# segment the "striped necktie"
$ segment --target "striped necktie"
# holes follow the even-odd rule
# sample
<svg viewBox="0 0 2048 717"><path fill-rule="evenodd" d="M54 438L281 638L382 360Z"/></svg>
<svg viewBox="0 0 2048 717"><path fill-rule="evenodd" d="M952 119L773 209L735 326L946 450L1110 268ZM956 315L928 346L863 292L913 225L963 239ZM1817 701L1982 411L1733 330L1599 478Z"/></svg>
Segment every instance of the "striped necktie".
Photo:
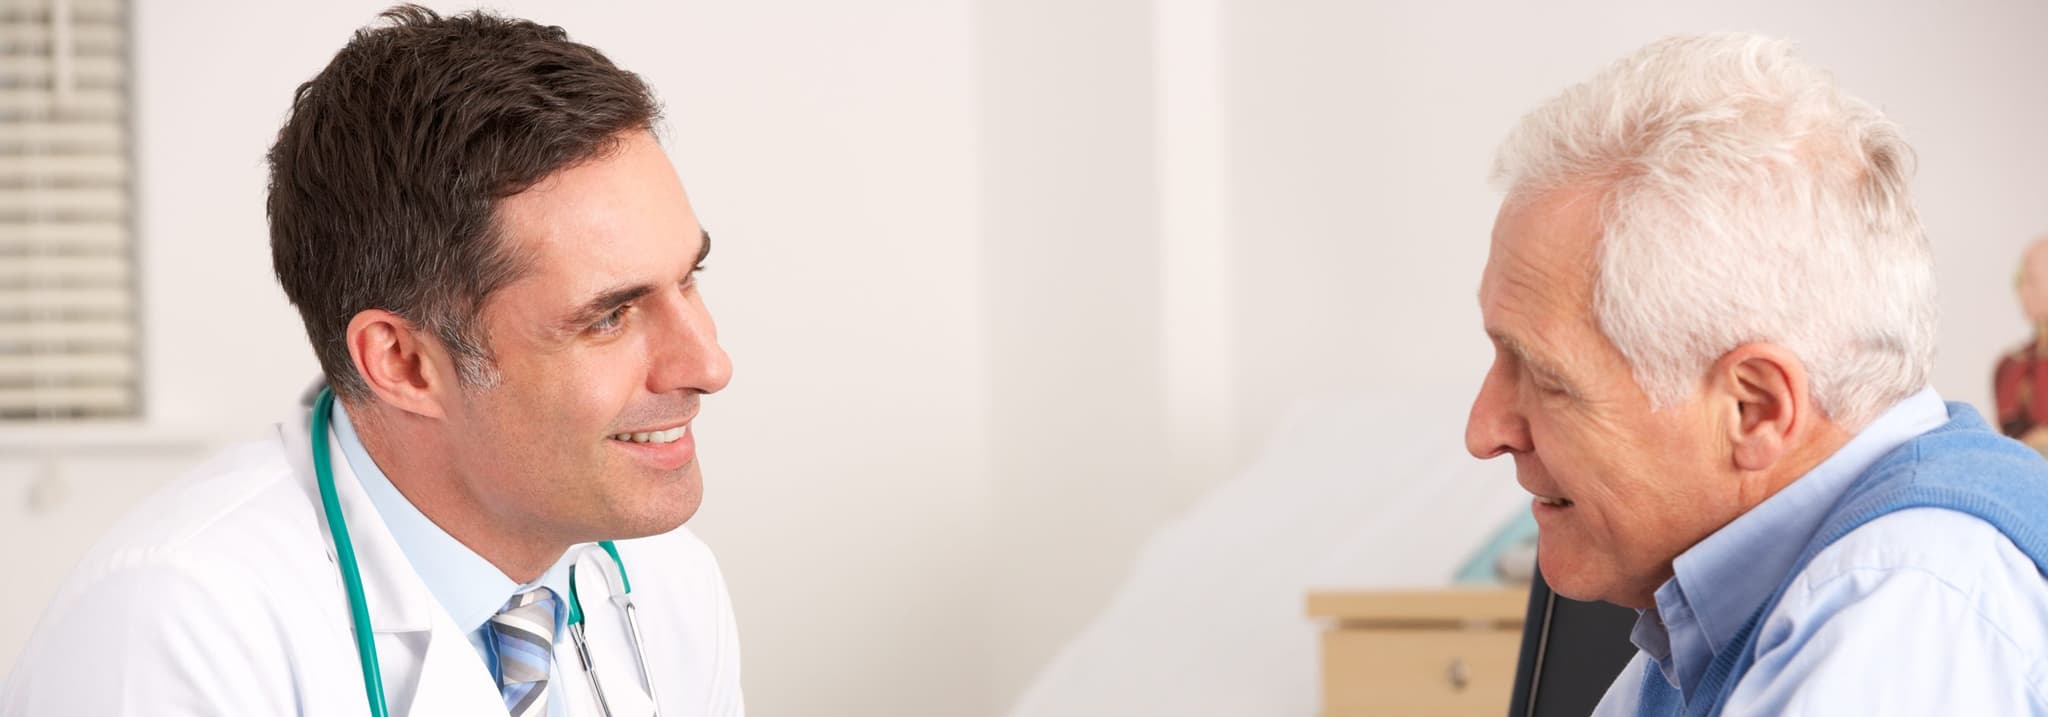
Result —
<svg viewBox="0 0 2048 717"><path fill-rule="evenodd" d="M555 609L557 601L551 590L544 587L513 595L502 610L488 622L497 656L500 688L510 717L539 717L548 714L548 680L556 626Z"/></svg>

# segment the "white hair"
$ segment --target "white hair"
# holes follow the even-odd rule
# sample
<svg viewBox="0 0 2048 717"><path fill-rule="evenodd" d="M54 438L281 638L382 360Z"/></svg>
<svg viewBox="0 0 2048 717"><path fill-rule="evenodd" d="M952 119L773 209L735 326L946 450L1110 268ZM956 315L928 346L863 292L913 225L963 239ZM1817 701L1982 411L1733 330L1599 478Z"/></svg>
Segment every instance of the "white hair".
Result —
<svg viewBox="0 0 2048 717"><path fill-rule="evenodd" d="M1715 359L1744 343L1766 342L1785 347L1803 363L1819 410L1854 431L1885 409L1927 385L1934 352L1937 312L1931 250L1908 191L1913 155L1896 126L1874 107L1837 89L1830 74L1799 59L1788 41L1744 34L1671 37L1644 48L1527 114L1499 149L1492 177L1516 202L1561 187L1590 187L1603 193L1592 310L1601 332L1621 351L1656 410L1677 403L1696 388Z"/></svg>

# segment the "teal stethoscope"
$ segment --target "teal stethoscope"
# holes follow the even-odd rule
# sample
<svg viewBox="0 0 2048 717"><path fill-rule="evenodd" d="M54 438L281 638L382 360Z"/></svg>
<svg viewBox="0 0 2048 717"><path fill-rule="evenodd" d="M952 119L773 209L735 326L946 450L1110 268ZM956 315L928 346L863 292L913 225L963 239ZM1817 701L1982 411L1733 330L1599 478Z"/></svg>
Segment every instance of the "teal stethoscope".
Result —
<svg viewBox="0 0 2048 717"><path fill-rule="evenodd" d="M346 593L349 601L356 643L365 682L365 691L373 717L388 717L379 664L358 564L336 492L327 439L329 417L334 399L331 391L323 386L314 402L312 410L311 443L315 474L325 515L332 534ZM610 589L612 602L622 613L641 682L651 702L655 700L645 656L629 579L616 547L612 540L597 543L617 569L615 574L600 570ZM572 564L569 576L568 627L583 670L603 715L611 717L612 712L593 665L585 634L584 618L575 582L575 568Z"/></svg>

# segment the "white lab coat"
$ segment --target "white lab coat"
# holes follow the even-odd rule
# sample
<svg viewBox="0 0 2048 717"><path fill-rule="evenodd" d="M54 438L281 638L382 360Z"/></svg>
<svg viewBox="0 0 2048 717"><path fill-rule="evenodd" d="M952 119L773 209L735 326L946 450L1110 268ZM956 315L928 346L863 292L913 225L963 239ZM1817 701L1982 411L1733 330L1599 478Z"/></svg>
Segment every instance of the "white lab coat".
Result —
<svg viewBox="0 0 2048 717"><path fill-rule="evenodd" d="M307 416L303 411L280 425L278 439L237 446L144 502L85 557L50 605L0 693L0 717L59 715L364 715L368 709L348 608L311 465ZM506 714L501 696L477 652L418 577L380 519L332 437L328 436L338 492L363 576L390 714L430 717ZM649 665L664 716L743 714L738 641L725 583L708 548L684 528L668 534L616 543L632 579ZM623 626L601 581L585 568L578 582L595 666L613 710L621 716L648 713ZM558 641L551 699L566 699L570 715L598 715L567 631Z"/></svg>

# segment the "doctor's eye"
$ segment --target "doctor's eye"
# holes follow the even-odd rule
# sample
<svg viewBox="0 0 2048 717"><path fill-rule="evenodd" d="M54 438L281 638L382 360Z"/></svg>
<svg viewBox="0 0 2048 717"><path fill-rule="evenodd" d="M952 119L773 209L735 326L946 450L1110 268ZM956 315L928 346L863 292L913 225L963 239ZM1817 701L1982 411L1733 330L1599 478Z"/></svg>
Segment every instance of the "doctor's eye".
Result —
<svg viewBox="0 0 2048 717"><path fill-rule="evenodd" d="M618 330L623 324L627 314L633 309L632 305L628 304L617 307L596 322L591 325L591 330L596 333L605 334Z"/></svg>

